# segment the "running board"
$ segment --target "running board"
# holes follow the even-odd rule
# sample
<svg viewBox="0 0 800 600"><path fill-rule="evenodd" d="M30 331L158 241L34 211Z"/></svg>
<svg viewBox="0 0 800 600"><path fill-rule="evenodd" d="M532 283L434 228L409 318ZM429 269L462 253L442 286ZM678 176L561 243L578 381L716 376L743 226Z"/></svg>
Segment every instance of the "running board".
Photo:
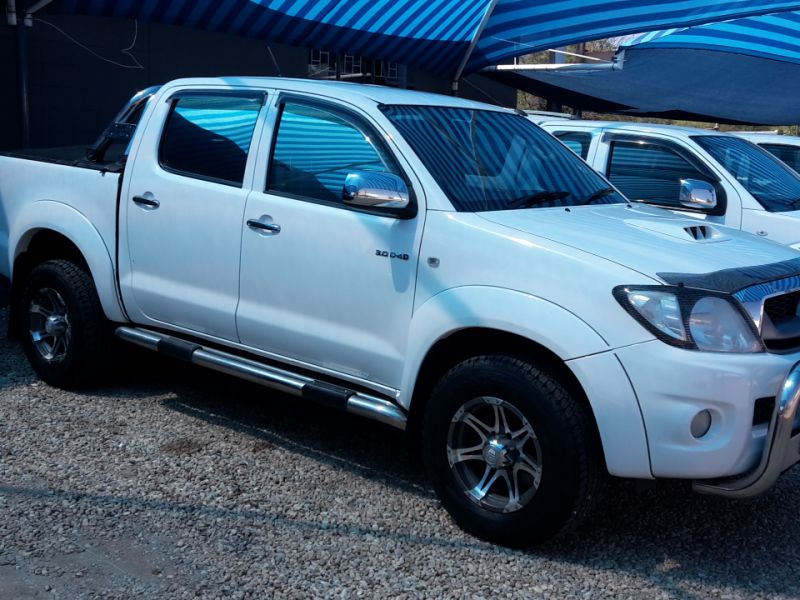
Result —
<svg viewBox="0 0 800 600"><path fill-rule="evenodd" d="M144 329L119 326L115 336L122 340L157 352L296 396L301 397L338 409L365 417L405 430L407 422L407 412L391 402L375 396L352 390L238 356L210 348L175 337Z"/></svg>

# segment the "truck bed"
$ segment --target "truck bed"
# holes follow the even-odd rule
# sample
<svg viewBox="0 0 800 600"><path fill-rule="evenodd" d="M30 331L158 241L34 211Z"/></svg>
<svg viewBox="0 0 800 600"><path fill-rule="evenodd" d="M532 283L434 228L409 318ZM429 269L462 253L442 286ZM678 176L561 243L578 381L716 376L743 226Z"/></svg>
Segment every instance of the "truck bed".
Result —
<svg viewBox="0 0 800 600"><path fill-rule="evenodd" d="M40 151L0 154L0 279L9 277L15 249L10 248L10 224L34 229L38 226L59 231L60 221L67 217L59 211L68 207L72 216L86 223L87 230L94 230L93 235L100 235L110 260L114 257L116 232L117 198L122 168L116 163L117 168L104 168L102 164L76 158L68 159L69 152L60 148L58 152ZM49 215L41 224L34 215ZM33 210L37 204L47 210Z"/></svg>
<svg viewBox="0 0 800 600"><path fill-rule="evenodd" d="M0 152L0 156L4 156L21 159L97 170L118 172L121 168L116 160L99 162L89 160L86 155L87 149L86 145L37 149L29 149Z"/></svg>

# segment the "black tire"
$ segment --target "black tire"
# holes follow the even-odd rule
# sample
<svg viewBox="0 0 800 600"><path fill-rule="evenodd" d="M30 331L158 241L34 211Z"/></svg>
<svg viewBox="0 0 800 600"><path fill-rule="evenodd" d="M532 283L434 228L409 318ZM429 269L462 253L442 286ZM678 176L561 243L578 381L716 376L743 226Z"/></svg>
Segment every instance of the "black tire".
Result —
<svg viewBox="0 0 800 600"><path fill-rule="evenodd" d="M598 492L602 469L588 416L582 406L551 373L527 361L505 355L489 355L472 358L454 367L442 378L428 402L423 425L423 447L426 465L439 499L461 528L485 540L513 547L529 547L575 528L589 514ZM469 460L459 461L448 445L457 440L465 440L452 446L473 446L463 449ZM478 434L477 421L497 426L500 433ZM516 428L518 436L513 442L509 432ZM498 473L495 483L487 488L484 484L492 479ZM523 432L526 426L533 430L533 436ZM508 424L502 426L499 411ZM512 493L512 478L517 494ZM478 420L467 419L469 413Z"/></svg>
<svg viewBox="0 0 800 600"><path fill-rule="evenodd" d="M111 327L104 314L91 275L82 267L69 260L58 259L44 262L33 269L24 285L17 308L19 335L26 355L37 375L48 384L59 388L70 389L96 383L107 367L112 339ZM42 315L41 304L48 304L44 311L51 312L54 305L64 305L56 313L64 312L65 318L60 323L61 336L50 338L38 342L34 339L33 330L43 331L48 327L47 318ZM45 352L51 345L53 352ZM51 343L48 339L59 340Z"/></svg>

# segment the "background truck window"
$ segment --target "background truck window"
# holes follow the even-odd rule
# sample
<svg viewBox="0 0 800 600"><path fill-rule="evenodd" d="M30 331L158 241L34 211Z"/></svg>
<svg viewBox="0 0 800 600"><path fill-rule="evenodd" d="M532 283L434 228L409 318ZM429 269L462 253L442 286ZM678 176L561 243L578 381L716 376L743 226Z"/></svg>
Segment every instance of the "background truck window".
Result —
<svg viewBox="0 0 800 600"><path fill-rule="evenodd" d="M787 145L783 144L779 144L761 143L760 146L778 158L794 170L800 172L800 146Z"/></svg>
<svg viewBox="0 0 800 600"><path fill-rule="evenodd" d="M608 179L630 199L674 207L681 206L679 200L682 179L696 179L708 182L708 178L684 158L670 148L653 143L646 143L615 141L612 146L608 170Z"/></svg>
<svg viewBox="0 0 800 600"><path fill-rule="evenodd" d="M582 132L554 132L553 135L574 152L583 159L586 160L588 156L589 149L591 142L591 134Z"/></svg>

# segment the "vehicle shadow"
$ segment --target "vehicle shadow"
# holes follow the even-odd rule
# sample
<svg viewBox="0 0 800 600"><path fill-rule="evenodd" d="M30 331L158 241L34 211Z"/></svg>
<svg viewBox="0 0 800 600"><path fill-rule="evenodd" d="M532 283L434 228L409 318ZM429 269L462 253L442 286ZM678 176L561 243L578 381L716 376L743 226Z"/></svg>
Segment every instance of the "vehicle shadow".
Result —
<svg viewBox="0 0 800 600"><path fill-rule="evenodd" d="M799 558L800 521L796 507L800 498L800 472L787 472L775 489L762 497L745 501L734 501L694 494L687 483L661 481L645 490L637 483L615 479L609 481L593 518L576 532L549 544L527 551L514 551L482 544L476 540L475 545L453 542L453 546L512 557L518 561L556 560L617 574L625 573L645 579L675 598L693 598L692 587L697 586L725 589L741 593L800 595L800 582L792 575ZM168 387L175 397L164 402L165 407L220 427L226 427L323 463L426 499L434 498L420 461L402 433L389 427L187 365L144 354L140 360L149 361L148 376L143 382L140 368L127 385ZM746 570L731 570L733 565L750 565Z"/></svg>
<svg viewBox="0 0 800 600"><path fill-rule="evenodd" d="M428 484L416 449L403 432L388 426L205 369L165 358L144 350L134 348L126 351L134 367L121 371L119 385L127 390L119 393L130 394L129 388L143 386L171 392L170 398L162 403L167 408L221 427L243 433L255 439L334 467L346 469L360 477L381 482L417 496L431 499L435 496ZM113 396L118 391L103 389L104 395Z"/></svg>

